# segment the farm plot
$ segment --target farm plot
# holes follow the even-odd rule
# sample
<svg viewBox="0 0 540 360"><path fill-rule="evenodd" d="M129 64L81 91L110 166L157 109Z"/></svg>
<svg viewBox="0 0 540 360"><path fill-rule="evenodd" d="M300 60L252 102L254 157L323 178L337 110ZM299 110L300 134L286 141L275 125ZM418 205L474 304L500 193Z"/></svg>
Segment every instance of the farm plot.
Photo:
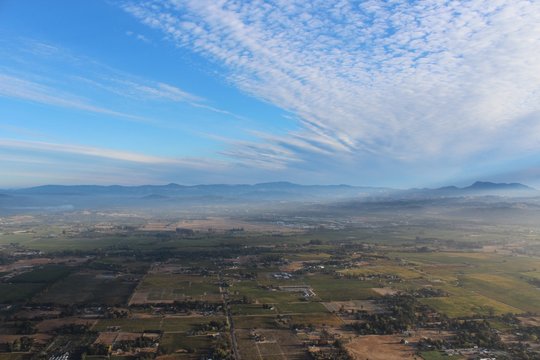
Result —
<svg viewBox="0 0 540 360"><path fill-rule="evenodd" d="M44 288L47 284L31 283L21 283L17 284L7 283L0 283L0 303L12 303L16 302L23 301L30 299Z"/></svg>
<svg viewBox="0 0 540 360"><path fill-rule="evenodd" d="M107 331L111 329L118 329L125 332L133 332L156 331L184 333L191 331L196 325L208 324L211 321L224 321L224 317L216 316L171 316L167 317L155 316L157 317L117 319L100 319L93 329L99 331Z"/></svg>
<svg viewBox="0 0 540 360"><path fill-rule="evenodd" d="M348 312L365 311L369 313L379 313L384 311L381 306L374 301L370 300L353 300L351 301L338 301L328 302L322 303L327 310L334 313L339 311Z"/></svg>
<svg viewBox="0 0 540 360"><path fill-rule="evenodd" d="M121 305L126 303L128 298L136 284L136 280L132 278L128 278L121 276L104 276L102 272L98 271L87 270L71 274L66 278L55 283L45 291L34 298L34 302L43 303L70 304L94 304Z"/></svg>
<svg viewBox="0 0 540 360"><path fill-rule="evenodd" d="M362 276L379 275L398 276L403 279L413 279L418 278L423 275L417 271L412 267L394 265L386 264L377 264L375 265L370 265L362 267L341 270L340 272L346 275Z"/></svg>
<svg viewBox="0 0 540 360"><path fill-rule="evenodd" d="M207 276L199 276L179 274L147 274L137 288L130 301L130 304L157 303L170 303L177 301L195 300L213 302L221 302L221 297L217 277Z"/></svg>
<svg viewBox="0 0 540 360"><path fill-rule="evenodd" d="M169 354L175 354L177 358L186 359L199 359L205 354L209 352L212 345L212 339L206 335L190 336L185 333L166 333L161 337L160 348L161 352Z"/></svg>
<svg viewBox="0 0 540 360"><path fill-rule="evenodd" d="M306 350L301 341L289 330L282 329L276 330L269 330L265 329L263 330L250 331L248 330L238 330L236 333L239 345L240 354L242 359L251 360L284 360L288 359L299 360L308 359Z"/></svg>
<svg viewBox="0 0 540 360"><path fill-rule="evenodd" d="M360 300L365 300L378 297L381 296L371 289L374 287L379 287L377 282L369 281L365 281L354 279L337 278L327 275L315 275L308 278L307 281L310 284L318 298L319 298L323 301L335 301Z"/></svg>
<svg viewBox="0 0 540 360"><path fill-rule="evenodd" d="M271 304L297 302L302 297L300 293L281 291L276 288L263 287L255 281L240 281L242 282L235 283L228 289L233 299L245 299L250 302L262 304Z"/></svg>
<svg viewBox="0 0 540 360"><path fill-rule="evenodd" d="M473 274L462 279L463 286L468 289L505 304L522 310L522 312L540 312L540 304L538 300L540 296L540 289L537 288L527 283L509 276L486 274Z"/></svg>
<svg viewBox="0 0 540 360"><path fill-rule="evenodd" d="M442 297L426 298L419 300L423 303L430 306L439 312L443 313L452 318L472 316L477 316L500 315L507 313L520 313L521 310L481 295L470 295L468 296L456 296Z"/></svg>
<svg viewBox="0 0 540 360"><path fill-rule="evenodd" d="M368 336L356 337L346 344L346 348L354 360L363 360L367 359L374 360L400 360L409 359L411 360L419 358L415 355L415 350L412 346L403 344L400 343L400 337L393 335L370 335Z"/></svg>

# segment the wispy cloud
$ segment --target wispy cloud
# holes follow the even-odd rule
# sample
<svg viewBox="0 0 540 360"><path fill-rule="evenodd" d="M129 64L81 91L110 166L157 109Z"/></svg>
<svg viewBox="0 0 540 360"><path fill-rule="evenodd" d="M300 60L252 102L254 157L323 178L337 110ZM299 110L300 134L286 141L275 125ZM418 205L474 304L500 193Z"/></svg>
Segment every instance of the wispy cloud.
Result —
<svg viewBox="0 0 540 360"><path fill-rule="evenodd" d="M15 98L56 106L87 111L155 124L159 122L155 119L147 119L143 116L117 111L108 107L99 105L99 100L93 100L88 97L77 95L88 90L92 90L102 94L110 94L141 102L183 103L197 108L243 120L244 118L234 113L211 105L207 99L184 90L177 86L161 81L157 81L136 75L114 68L82 55L76 54L62 47L30 39L21 38L18 42L18 48L10 48L11 44L7 43L4 52L0 48L0 53L15 59L20 56L20 68L35 68L39 71L20 70L13 66L6 66L0 67L0 96ZM129 31L131 37L138 35Z"/></svg>
<svg viewBox="0 0 540 360"><path fill-rule="evenodd" d="M208 160L193 158L172 158L156 156L133 152L117 150L113 149L72 144L67 144L11 139L4 139L0 138L0 148L9 149L26 150L53 153L61 153L73 155L80 155L90 157L94 157L146 165L162 165L179 166L195 168L219 168L225 166L217 161Z"/></svg>
<svg viewBox="0 0 540 360"><path fill-rule="evenodd" d="M115 116L137 121L148 121L142 117L112 110L107 108L94 105L87 99L75 96L65 92L48 86L24 79L5 74L0 74L0 96L26 100L39 103L61 107L69 108L107 115Z"/></svg>
<svg viewBox="0 0 540 360"><path fill-rule="evenodd" d="M151 43L151 41L149 38L142 34L136 33L132 31L126 31L126 35L130 37L134 37L136 39L145 43Z"/></svg>
<svg viewBox="0 0 540 360"><path fill-rule="evenodd" d="M420 162L426 159L454 160L499 149L502 141L507 151L520 152L525 144L539 150L536 135L522 119L531 117L540 122L540 2L525 0L482 0L443 2L438 0L381 2L377 1L255 1L209 0L161 1L128 1L123 8L148 26L158 29L177 45L188 48L226 66L227 79L242 90L297 115L301 129L279 138L262 134L259 142L238 142L224 153L241 160L285 166L307 160L314 161L323 155L337 159L364 159L378 157L405 162ZM515 135L511 138L503 136L510 127Z"/></svg>
<svg viewBox="0 0 540 360"><path fill-rule="evenodd" d="M98 73L92 78L76 75L72 77L74 80L91 85L96 88L118 95L136 100L151 101L159 100L162 101L180 102L195 103L205 101L202 98L184 91L179 88L165 83L141 79L131 75L123 74L117 71L109 70L108 72Z"/></svg>

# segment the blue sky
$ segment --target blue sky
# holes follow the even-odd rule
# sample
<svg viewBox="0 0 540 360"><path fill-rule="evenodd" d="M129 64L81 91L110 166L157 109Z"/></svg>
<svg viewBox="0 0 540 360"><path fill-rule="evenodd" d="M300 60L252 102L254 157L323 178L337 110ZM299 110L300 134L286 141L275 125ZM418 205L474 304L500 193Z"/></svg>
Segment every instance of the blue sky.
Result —
<svg viewBox="0 0 540 360"><path fill-rule="evenodd" d="M538 186L540 182L540 2L524 0L414 1L341 1L113 0L74 1L70 0L2 0L0 6L0 187L19 187L44 184L248 183L285 180L301 183L337 183L400 187L463 184L476 180L519 181Z"/></svg>

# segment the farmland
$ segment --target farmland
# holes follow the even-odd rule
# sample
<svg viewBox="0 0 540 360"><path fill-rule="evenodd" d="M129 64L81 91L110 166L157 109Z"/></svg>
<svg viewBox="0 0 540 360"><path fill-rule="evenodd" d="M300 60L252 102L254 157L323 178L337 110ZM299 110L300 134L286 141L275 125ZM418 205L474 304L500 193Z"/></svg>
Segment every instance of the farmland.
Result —
<svg viewBox="0 0 540 360"><path fill-rule="evenodd" d="M274 225L255 226L267 220L259 217L243 230L227 230L227 221L221 218L211 230L204 229L217 218L210 217L203 221L183 221L129 220L130 225L93 222L76 226L69 222L46 225L33 218L23 232L12 231L23 226L18 219L16 224L6 225L0 238L1 267L0 278L0 359L26 359L38 354L52 356L68 352L73 359L234 359L475 359L481 356L509 359L534 359L539 350L540 262L535 250L540 238L532 237L530 227L508 225L502 230L489 222L474 225L465 221L459 227L439 219L428 219L400 226L380 215L373 226L355 225L356 217L332 220L333 224L344 221L337 230L312 227L307 230L281 231ZM313 217L302 217L302 224L331 222L327 217ZM173 232L175 224L193 225L192 231ZM251 220L244 218L230 225L246 224Z"/></svg>

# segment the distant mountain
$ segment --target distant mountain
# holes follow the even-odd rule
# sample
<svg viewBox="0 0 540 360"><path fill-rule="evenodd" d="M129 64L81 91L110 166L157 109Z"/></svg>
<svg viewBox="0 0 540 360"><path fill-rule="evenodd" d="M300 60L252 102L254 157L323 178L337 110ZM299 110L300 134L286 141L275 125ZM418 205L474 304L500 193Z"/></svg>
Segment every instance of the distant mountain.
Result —
<svg viewBox="0 0 540 360"><path fill-rule="evenodd" d="M172 183L165 185L119 186L121 185L104 186L96 185L48 185L22 189L12 191L13 193L31 195L64 195L68 196L75 195L81 196L90 195L135 195L157 197L155 196L206 195L210 194L217 195L229 195L261 193L275 193L318 194L323 195L329 192L333 194L340 193L346 193L369 192L379 190L383 188L367 187L358 187L346 185L303 185L286 182L269 182L251 185L243 184L236 184L232 185L224 184L197 185L189 186L180 185Z"/></svg>
<svg viewBox="0 0 540 360"><path fill-rule="evenodd" d="M428 188L420 189L413 189L394 192L391 196L395 198L412 199L446 198L453 197L476 196L509 196L513 197L526 196L540 196L540 192L533 188L523 184L517 183L497 183L481 181L477 181L467 187L448 186L432 189Z"/></svg>
<svg viewBox="0 0 540 360"><path fill-rule="evenodd" d="M497 183L489 182L477 181L471 185L467 187L463 188L463 190L483 191L494 190L501 190L522 191L532 191L537 190L526 185L519 183Z"/></svg>
<svg viewBox="0 0 540 360"><path fill-rule="evenodd" d="M1 192L10 195L9 199L3 199L0 209L38 209L55 207L59 209L63 206L68 205L77 208L146 207L203 205L223 205L248 203L256 205L268 202L312 202L331 201L337 199L362 198L375 194L382 194L391 190L372 187L358 187L346 185L303 185L286 182L268 182L251 185L245 184L215 184L186 186L173 183L162 185L121 186L117 185L106 186L96 185L47 185L14 190L6 190Z"/></svg>
<svg viewBox="0 0 540 360"><path fill-rule="evenodd" d="M251 185L247 184L218 184L186 186L173 183L162 185L121 186L79 185L70 186L58 185L48 185L15 190L2 190L0 194L0 213L31 209L38 211L45 209L53 209L114 208L148 208L217 205L229 205L250 204L256 206L264 206L268 203L291 203L295 202L312 203L354 201L362 202L369 201L388 201L401 200L408 201L479 196L540 196L540 192L528 186L517 183L496 183L478 181L466 187L447 186L435 189L419 189L399 190L386 188L343 185L303 185L286 182L270 182Z"/></svg>
<svg viewBox="0 0 540 360"><path fill-rule="evenodd" d="M444 186L446 187L442 187L435 190L442 191L452 191L459 190L461 189L455 186Z"/></svg>

